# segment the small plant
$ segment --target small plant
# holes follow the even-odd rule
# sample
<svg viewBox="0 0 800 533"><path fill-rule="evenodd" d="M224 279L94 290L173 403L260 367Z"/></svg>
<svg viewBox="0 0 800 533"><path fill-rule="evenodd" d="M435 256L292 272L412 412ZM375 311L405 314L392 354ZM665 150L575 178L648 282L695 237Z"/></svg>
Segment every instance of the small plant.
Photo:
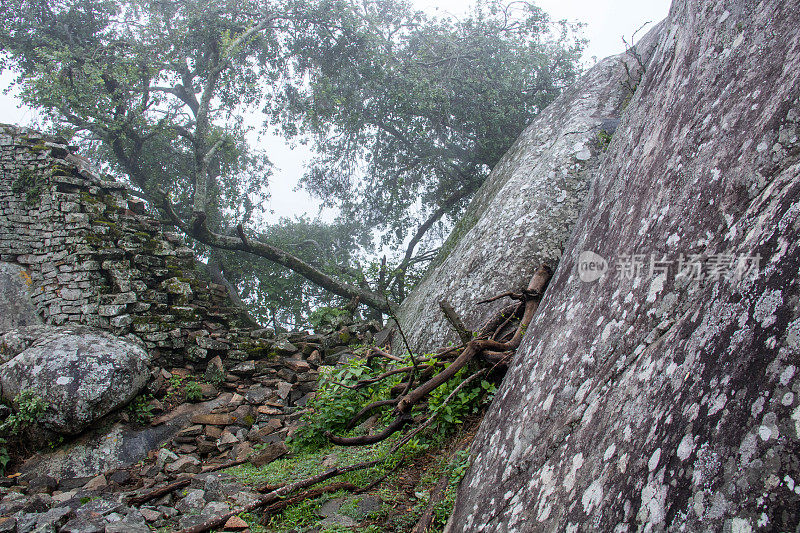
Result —
<svg viewBox="0 0 800 533"><path fill-rule="evenodd" d="M195 381L189 381L186 385L184 389L184 395L186 400L190 402L197 402L202 400L202 389L199 383Z"/></svg>
<svg viewBox="0 0 800 533"><path fill-rule="evenodd" d="M599 148L603 151L607 151L609 146L612 139L612 135L605 130L601 130L597 135L597 139Z"/></svg>
<svg viewBox="0 0 800 533"><path fill-rule="evenodd" d="M152 406L150 405L151 395L140 395L133 399L129 404L127 408L133 420L142 425L149 424L153 417L152 410Z"/></svg>
<svg viewBox="0 0 800 533"><path fill-rule="evenodd" d="M361 408L368 403L388 397L388 390L398 381L392 380L385 380L375 385L356 390L349 388L361 379L373 377L380 372L368 366L364 360L354 359L320 376L319 387L314 397L307 405L307 410L302 420L302 424L292 438L292 444L301 448L319 448L327 443L326 431L337 432L344 431L348 423Z"/></svg>
<svg viewBox="0 0 800 533"><path fill-rule="evenodd" d="M46 401L32 391L26 390L19 393L14 399L13 403L17 406L16 411L10 415L0 427L0 431L6 434L14 436L18 435L25 429L38 422L41 416L48 405Z"/></svg>
<svg viewBox="0 0 800 533"><path fill-rule="evenodd" d="M22 168L19 172L19 176L12 182L12 192L19 194L25 193L26 197L26 205L34 205L40 198L44 188L44 181L36 175L33 170L26 168Z"/></svg>
<svg viewBox="0 0 800 533"><path fill-rule="evenodd" d="M0 474L5 474L5 469L9 462L11 458L9 453L6 439L0 437Z"/></svg>
<svg viewBox="0 0 800 533"><path fill-rule="evenodd" d="M465 417L477 413L481 407L491 401L496 390L496 386L485 379L463 388L447 404L443 403L450 394L469 374L466 367L459 371L446 383L436 389L430 394L429 407L432 411L437 413L436 425L439 433L445 435L462 424Z"/></svg>

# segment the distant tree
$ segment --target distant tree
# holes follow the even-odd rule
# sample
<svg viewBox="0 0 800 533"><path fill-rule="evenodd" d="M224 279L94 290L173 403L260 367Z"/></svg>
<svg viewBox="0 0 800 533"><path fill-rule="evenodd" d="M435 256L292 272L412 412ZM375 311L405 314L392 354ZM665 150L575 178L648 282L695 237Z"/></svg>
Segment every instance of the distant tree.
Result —
<svg viewBox="0 0 800 533"><path fill-rule="evenodd" d="M333 294L310 282L303 277L263 258L248 257L244 252L232 252L210 249L210 264L215 263L225 272L225 276L238 290L254 318L260 322L277 328L294 329L305 325L307 318L314 309L323 306L340 307L349 303L348 299ZM363 259L358 252L369 247L369 243L357 242L354 237L358 234L351 225L327 224L302 218L292 220L283 219L278 223L271 225L258 235L258 239L290 252L302 260L332 276L336 276L356 286L366 286L367 280L362 272Z"/></svg>
<svg viewBox="0 0 800 533"><path fill-rule="evenodd" d="M313 134L321 155L306 179L309 188L328 198L337 198L346 220L331 231L348 228L357 234L347 255L357 271L357 246L370 246L370 227L399 232L393 243L399 243L412 220L415 198L430 220L458 210L518 131L568 81L577 48L564 48L567 36L551 42L544 39L545 18L538 10L522 20L497 5L463 22L431 20L391 0L352 4L343 0L4 0L4 23L0 31L1 67L16 70L23 102L43 111L56 129L79 138L177 227L207 250L236 251L258 256L288 269L339 298L353 299L382 312L390 307L382 290L392 277L379 268L371 287L361 273L355 276L324 265L260 225L256 214L264 208L270 167L267 155L247 145L245 115L263 107L283 123L288 134ZM362 187L349 187L358 165L367 165ZM540 96L518 99L514 91L535 92ZM534 54L536 69L525 65L525 54ZM409 255L400 265L402 273L414 259ZM288 127L294 119L302 119L299 131ZM371 209L373 213L356 215L359 208ZM497 117L512 116L508 125Z"/></svg>
<svg viewBox="0 0 800 533"><path fill-rule="evenodd" d="M318 155L303 180L304 186L324 200L340 206L343 219L357 220L364 231L380 230L385 244L402 250L386 283L394 282L399 300L404 296L406 269L430 256L430 245L416 252L432 227L447 216L453 221L530 120L576 79L583 41L575 36L576 27L564 22L552 23L545 12L529 2L480 1L469 15L461 17L430 18L397 1L355 3L352 11L341 12L347 40L311 27L304 37L296 40L294 54L309 77L307 86L288 85L281 98L272 100L274 117L282 122L288 135L306 135L313 138Z"/></svg>

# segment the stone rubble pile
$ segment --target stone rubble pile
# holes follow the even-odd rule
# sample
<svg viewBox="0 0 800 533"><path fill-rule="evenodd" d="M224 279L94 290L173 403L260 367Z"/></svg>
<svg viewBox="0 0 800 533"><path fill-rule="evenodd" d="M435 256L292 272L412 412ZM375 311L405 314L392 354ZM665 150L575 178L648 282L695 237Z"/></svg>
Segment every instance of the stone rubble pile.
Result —
<svg viewBox="0 0 800 533"><path fill-rule="evenodd" d="M154 392L148 408L155 413L164 408L163 414L150 422L154 426L164 423L171 415L167 404L176 384L194 381L199 384L203 400L216 400L219 405L210 411L194 415L174 437L141 461L118 470L100 473L93 478L59 479L34 470L14 478L0 478L0 532L114 533L147 531L160 528L175 530L192 526L247 503L260 496L253 488L243 484L224 471L212 472L208 469L239 461L245 461L261 467L289 452L285 441L299 425L304 406L313 396L319 375L325 368L350 360L356 345L370 342L377 331L377 323L351 324L344 318L335 329L323 334L277 334L267 329L253 331L253 336L281 349L281 355L242 361L224 361L217 356L208 362L204 371L197 365L169 368L155 368L146 389ZM137 507L127 503L130 498L185 478L192 478L188 486ZM248 524L233 518L223 531L245 531Z"/></svg>

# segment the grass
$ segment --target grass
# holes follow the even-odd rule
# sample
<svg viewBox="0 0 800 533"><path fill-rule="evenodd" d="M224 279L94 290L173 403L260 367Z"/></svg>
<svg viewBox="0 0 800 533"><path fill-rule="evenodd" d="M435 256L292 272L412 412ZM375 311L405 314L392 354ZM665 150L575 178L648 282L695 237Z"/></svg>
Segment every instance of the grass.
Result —
<svg viewBox="0 0 800 533"><path fill-rule="evenodd" d="M361 533L398 533L410 531L426 508L433 488L443 475L449 475L451 481L441 502L437 504L432 532L441 531L453 507L458 482L467 466L466 453L454 451L464 447L471 439L478 420L471 420L462 431L438 445L423 445L413 441L384 463L370 469L348 473L327 482L344 481L363 487L389 473L385 481L368 493L362 494L340 491L296 504L273 516L266 527L260 524L261 512L241 515L255 533L289 533L319 526L319 533L340 533L357 531ZM317 474L335 466L347 466L385 455L402 435L398 434L383 442L364 447L343 447L330 445L314 450L302 449L262 467L245 464L226 470L241 482L253 486L291 482ZM349 497L337 513L361 520L356 527L322 526L318 511L326 502L343 496ZM356 511L359 500L369 495L380 498L384 503L380 509L365 516L358 516Z"/></svg>

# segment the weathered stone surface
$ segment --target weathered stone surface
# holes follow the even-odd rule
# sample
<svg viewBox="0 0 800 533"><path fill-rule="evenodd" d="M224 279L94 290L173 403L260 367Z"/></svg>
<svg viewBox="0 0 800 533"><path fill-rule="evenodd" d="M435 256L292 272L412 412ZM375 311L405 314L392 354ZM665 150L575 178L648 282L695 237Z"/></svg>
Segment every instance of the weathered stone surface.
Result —
<svg viewBox="0 0 800 533"><path fill-rule="evenodd" d="M189 423L191 418L199 413L205 413L229 400L229 395L223 395L216 399L196 404L184 404L160 419L155 421L156 425L142 429L132 429L116 423L111 429L103 429L83 435L75 441L52 452L36 454L19 469L22 473L33 472L50 475L61 480L79 478L96 476L101 473L127 466L145 458L150 450L157 448L174 436Z"/></svg>
<svg viewBox="0 0 800 533"><path fill-rule="evenodd" d="M0 333L19 327L41 324L42 322L30 297L30 288L33 282L30 276L24 268L10 263L0 262Z"/></svg>
<svg viewBox="0 0 800 533"><path fill-rule="evenodd" d="M495 167L444 245L433 266L422 281L402 303L399 313L400 323L414 350L427 351L458 340L439 307L442 298L450 303L469 329L477 329L508 302L500 301L478 306L476 302L499 293L525 287L536 268L543 263L555 264L587 197L590 184L604 152L599 136L602 131L612 134L629 93L624 84L627 78L625 63L634 74L639 68L632 56L622 55L602 60L537 117ZM645 39L638 45L639 53L646 58L652 51L654 39Z"/></svg>
<svg viewBox="0 0 800 533"><path fill-rule="evenodd" d="M768 0L763 2L676 0L647 71L615 135L588 202L538 312L474 442L475 457L459 491L452 531L795 531L800 523L800 502L796 482L800 477L800 379L800 286L800 146L797 139L800 110L800 15L796 2ZM579 254L594 251L610 263L607 274L595 282L582 282L578 274ZM727 258L761 256L758 272L738 279L714 275ZM628 265L629 253L664 259L670 270L615 270L617 265ZM704 279L675 275L680 259L690 260L696 253Z"/></svg>
<svg viewBox="0 0 800 533"><path fill-rule="evenodd" d="M245 353L235 349L246 338L245 350L255 344L249 335L252 328L241 320L224 287L210 282L199 270L193 253L177 235L170 233L140 209L142 203L128 195L123 184L104 179L87 169L62 141L25 129L0 123L0 263L0 333L12 327L39 323L37 317L49 325L80 324L107 329L118 335L137 333L163 363L182 364L187 360L204 361L210 348L230 356ZM207 338L208 348L196 345L197 336L209 335L208 329L214 330L214 339Z"/></svg>
<svg viewBox="0 0 800 533"><path fill-rule="evenodd" d="M52 331L52 326L30 326L17 328L0 335L0 363L5 363L32 345L38 339Z"/></svg>
<svg viewBox="0 0 800 533"><path fill-rule="evenodd" d="M63 434L77 434L90 424L118 407L126 405L144 387L149 375L149 355L142 347L131 341L115 337L103 331L85 327L52 327L31 346L0 367L0 380L3 397L12 402L21 391L30 391L47 401L48 405L40 421L46 428Z"/></svg>

